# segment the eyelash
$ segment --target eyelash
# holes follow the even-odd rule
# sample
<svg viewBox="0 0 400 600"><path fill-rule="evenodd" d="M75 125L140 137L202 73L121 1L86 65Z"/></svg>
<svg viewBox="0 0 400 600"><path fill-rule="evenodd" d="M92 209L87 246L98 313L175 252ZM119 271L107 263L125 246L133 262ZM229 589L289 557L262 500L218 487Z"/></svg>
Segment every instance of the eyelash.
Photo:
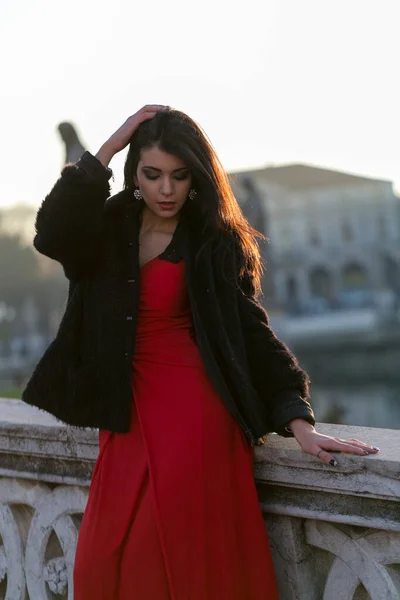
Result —
<svg viewBox="0 0 400 600"><path fill-rule="evenodd" d="M188 174L183 175L185 176L175 176L174 179L178 181L183 181L188 178ZM159 176L158 175L154 176L151 176L147 174L145 174L146 178L149 180L153 181L157 179L158 179Z"/></svg>

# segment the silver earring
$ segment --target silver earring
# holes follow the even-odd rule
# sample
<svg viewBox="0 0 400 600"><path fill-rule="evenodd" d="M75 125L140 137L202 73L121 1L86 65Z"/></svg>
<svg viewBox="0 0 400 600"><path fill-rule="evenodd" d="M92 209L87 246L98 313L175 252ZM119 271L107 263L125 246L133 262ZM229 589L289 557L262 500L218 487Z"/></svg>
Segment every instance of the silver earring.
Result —
<svg viewBox="0 0 400 600"><path fill-rule="evenodd" d="M140 200L142 199L142 195L140 189L138 188L137 187L134 191L134 196L136 200Z"/></svg>
<svg viewBox="0 0 400 600"><path fill-rule="evenodd" d="M194 199L197 194L196 190L192 189L191 189L189 193L189 198L190 200L194 200Z"/></svg>

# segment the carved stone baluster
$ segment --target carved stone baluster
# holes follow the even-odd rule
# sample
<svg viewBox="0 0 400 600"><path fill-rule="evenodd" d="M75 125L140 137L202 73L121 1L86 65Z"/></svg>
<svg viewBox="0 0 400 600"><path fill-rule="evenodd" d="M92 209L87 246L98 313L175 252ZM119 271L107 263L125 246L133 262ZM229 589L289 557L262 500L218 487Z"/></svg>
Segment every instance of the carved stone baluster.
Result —
<svg viewBox="0 0 400 600"><path fill-rule="evenodd" d="M30 525L32 511L37 503L50 491L46 485L40 483L10 478L0 478L0 535L3 541L3 572L4 566L7 573L7 588L5 600L24 600L26 592L25 571L25 562L24 558L26 538Z"/></svg>
<svg viewBox="0 0 400 600"><path fill-rule="evenodd" d="M28 591L31 598L47 598L46 584L55 594L65 593L66 589L65 582L65 574L63 566L65 564L68 587L68 599L73 600L73 568L78 532L70 515L83 513L87 502L88 490L77 486L59 486L53 490L52 494L39 505L33 518L28 536L26 550L26 576ZM63 557L52 557L46 564L46 551L50 536L54 530L61 545Z"/></svg>
<svg viewBox="0 0 400 600"><path fill-rule="evenodd" d="M308 520L305 527L307 543L332 553L335 557L326 581L323 600L353 600L360 584L362 584L367 591L371 600L400 600L400 592L385 565L400 564L400 535L392 532L358 528L347 527L345 533L343 525L340 529L332 524L313 520Z"/></svg>
<svg viewBox="0 0 400 600"><path fill-rule="evenodd" d="M4 580L7 576L7 590L5 600L24 600L25 594L24 553L23 543L19 531L18 526L11 509L7 504L0 503L0 534L3 544L0 548L0 581Z"/></svg>

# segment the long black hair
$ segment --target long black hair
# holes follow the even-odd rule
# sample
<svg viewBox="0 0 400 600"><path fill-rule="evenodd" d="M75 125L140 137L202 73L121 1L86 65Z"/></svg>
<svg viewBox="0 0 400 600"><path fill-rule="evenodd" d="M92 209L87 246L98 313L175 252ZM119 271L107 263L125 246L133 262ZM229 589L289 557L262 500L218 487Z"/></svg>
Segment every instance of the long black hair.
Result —
<svg viewBox="0 0 400 600"><path fill-rule="evenodd" d="M232 248L236 249L236 256L239 256L237 277L246 282L246 288L257 296L261 291L261 280L263 267L257 238L265 239L263 235L252 227L244 216L231 188L227 174L222 166L218 157L208 138L199 125L186 114L170 107L164 107L152 119L142 122L131 138L124 168L124 190L132 190L136 187L134 181L142 149L149 149L156 146L161 150L179 157L190 169L192 176L192 186L198 193L192 201L189 197L181 211L201 225L203 244L198 253L208 244L212 244L218 266L223 274L225 261L232 257Z"/></svg>

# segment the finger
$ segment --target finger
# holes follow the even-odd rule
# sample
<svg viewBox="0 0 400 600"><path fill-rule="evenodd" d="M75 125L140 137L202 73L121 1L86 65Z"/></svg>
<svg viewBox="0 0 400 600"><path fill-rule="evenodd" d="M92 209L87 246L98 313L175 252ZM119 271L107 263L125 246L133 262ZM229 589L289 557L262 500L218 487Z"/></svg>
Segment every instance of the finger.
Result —
<svg viewBox="0 0 400 600"><path fill-rule="evenodd" d="M139 116L139 118L143 118L145 116L153 116L162 109L166 107L162 105L146 105L141 108L138 112L131 115L130 115L129 119L134 120L136 120Z"/></svg>
<svg viewBox="0 0 400 600"><path fill-rule="evenodd" d="M147 111L146 107L144 107L137 113L133 114L128 117L127 121L134 123L139 119L139 120L144 118L144 117L148 118L150 116L154 116L160 109L161 108L148 109Z"/></svg>
<svg viewBox="0 0 400 600"><path fill-rule="evenodd" d="M368 450L350 442L346 441L327 440L326 444L329 444L329 450L337 451L356 454L364 456L370 453ZM324 447L325 443L320 442L320 446Z"/></svg>
<svg viewBox="0 0 400 600"><path fill-rule="evenodd" d="M350 442L363 448L371 452L375 453L380 451L381 450L377 447L369 445L355 438L342 439L338 438L340 441L345 442Z"/></svg>
<svg viewBox="0 0 400 600"><path fill-rule="evenodd" d="M153 119L155 116L160 110L161 109L153 109L155 110L150 110L142 112L142 113L140 116L139 121L142 122Z"/></svg>
<svg viewBox="0 0 400 600"><path fill-rule="evenodd" d="M318 448L316 453L315 454L319 459L326 463L331 465L332 466L337 466L338 462L337 461L334 457L333 455L326 451L321 448Z"/></svg>
<svg viewBox="0 0 400 600"><path fill-rule="evenodd" d="M157 114L161 109L148 109L150 110L143 111L140 116L142 117L140 118L146 117L153 116Z"/></svg>
<svg viewBox="0 0 400 600"><path fill-rule="evenodd" d="M155 112L144 113L140 119L140 123L150 120L154 119L157 113L157 111Z"/></svg>
<svg viewBox="0 0 400 600"><path fill-rule="evenodd" d="M154 117L157 113L161 111L163 107L159 107L161 108L153 108L142 112L142 118L147 118Z"/></svg>
<svg viewBox="0 0 400 600"><path fill-rule="evenodd" d="M145 111L157 111L163 108L165 108L165 105L145 105L142 110Z"/></svg>

